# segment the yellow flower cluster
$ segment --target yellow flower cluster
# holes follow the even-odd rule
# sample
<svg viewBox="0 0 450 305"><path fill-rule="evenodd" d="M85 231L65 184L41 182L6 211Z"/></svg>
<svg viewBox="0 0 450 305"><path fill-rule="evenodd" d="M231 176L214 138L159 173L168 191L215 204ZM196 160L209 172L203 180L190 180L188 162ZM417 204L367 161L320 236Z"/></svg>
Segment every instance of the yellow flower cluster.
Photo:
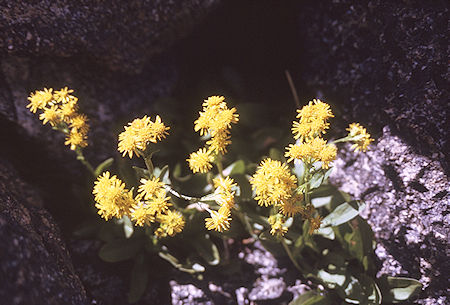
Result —
<svg viewBox="0 0 450 305"><path fill-rule="evenodd" d="M163 123L158 114L153 122L149 117L145 116L142 118L135 119L126 126L124 127L125 131L119 134L118 150L124 157L127 153L131 159L134 154L138 154L138 151L145 151L149 143L155 143L163 138L167 135L170 128Z"/></svg>
<svg viewBox="0 0 450 305"><path fill-rule="evenodd" d="M172 211L168 208L173 205L169 202L170 198L166 196L166 192L163 182L159 181L159 178L145 179L141 179L141 184L138 189L138 195L133 198L133 192L125 188L125 184L115 176L111 176L109 172L105 172L102 176L99 176L94 186L93 193L95 197L96 205L99 214L106 220L115 217L119 219L126 215L134 222L136 226L147 226L156 221L160 222L160 227L154 232L158 237L172 236L182 231L184 227L185 223L183 215L177 211Z"/></svg>
<svg viewBox="0 0 450 305"><path fill-rule="evenodd" d="M214 187L216 188L214 193L215 195L216 201L220 206L219 211L211 211L210 214L211 217L205 219L205 225L208 230L215 230L221 232L228 230L230 226L231 216L231 210L235 203L235 192L232 190L237 187L232 178L228 177L225 178L219 177L213 180Z"/></svg>
<svg viewBox="0 0 450 305"><path fill-rule="evenodd" d="M55 128L65 133L66 137L65 145L69 145L71 150L75 150L78 148L82 148L87 146L87 135L89 128L87 116L78 112L78 98L72 95L73 90L65 87L58 91L53 91L52 87L51 89L44 88L44 90L37 90L28 97L29 104L27 106L33 114L40 110L43 112L39 115L40 120L42 120L44 125L48 123Z"/></svg>
<svg viewBox="0 0 450 305"><path fill-rule="evenodd" d="M195 173L199 172L204 173L208 172L212 167L212 163L214 160L214 155L221 154L225 154L227 146L231 144L230 135L231 124L235 124L239 121L239 117L234 107L229 109L225 101L225 97L221 96L212 96L203 102L203 110L199 113L199 117L194 123L194 130L199 132L201 136L209 134L211 137L206 143L207 147L199 149L197 152L191 153L189 158L187 159L190 169Z"/></svg>
<svg viewBox="0 0 450 305"><path fill-rule="evenodd" d="M283 204L291 198L297 186L297 180L295 176L291 174L290 170L287 165L279 161L268 158L261 162L260 166L257 169L255 174L250 178L250 182L256 194L255 198L258 202L259 205L264 206Z"/></svg>
<svg viewBox="0 0 450 305"><path fill-rule="evenodd" d="M358 123L353 123L349 125L349 127L345 130L349 131L348 137L352 138L352 141L355 143L350 147L356 152L361 151L365 152L372 141L374 141L364 127L363 127Z"/></svg>
<svg viewBox="0 0 450 305"><path fill-rule="evenodd" d="M106 172L95 180L93 192L96 203L95 205L98 210L98 214L102 216L106 221L114 217L121 219L124 215L128 215L132 206L137 204L131 191L125 188L125 184L115 176L111 176L109 172Z"/></svg>
<svg viewBox="0 0 450 305"><path fill-rule="evenodd" d="M289 227L285 226L285 222L283 218L278 214L276 214L271 216L268 219L269 224L271 225L271 230L270 232L272 235L281 236L279 237L284 236L285 233L287 233Z"/></svg>
<svg viewBox="0 0 450 305"><path fill-rule="evenodd" d="M328 104L316 99L315 99L298 111L297 109L299 121L294 121L292 131L295 139L299 139L299 143L289 145L285 154L289 162L296 159L302 160L303 162L312 164L317 161L321 162L323 168L329 168L331 162L335 160L337 151L336 147L331 144L327 144L327 141L321 138L321 135L326 133L326 131L329 127L328 119L334 117Z"/></svg>

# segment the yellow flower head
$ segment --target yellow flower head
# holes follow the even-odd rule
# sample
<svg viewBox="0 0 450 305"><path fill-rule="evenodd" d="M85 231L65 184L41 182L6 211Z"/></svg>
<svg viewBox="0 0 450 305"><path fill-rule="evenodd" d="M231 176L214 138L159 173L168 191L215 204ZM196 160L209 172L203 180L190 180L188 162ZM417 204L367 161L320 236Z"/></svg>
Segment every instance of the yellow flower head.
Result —
<svg viewBox="0 0 450 305"><path fill-rule="evenodd" d="M54 92L53 97L56 102L67 103L65 102L73 101L77 102L77 98L69 94L74 92L74 90L70 89L67 88L69 87L63 87L65 88L61 88L61 90L57 91Z"/></svg>
<svg viewBox="0 0 450 305"><path fill-rule="evenodd" d="M233 188L237 187L237 185L232 178L228 177L222 178L223 177L220 177L213 179L214 188L219 189L223 192L226 192L231 193Z"/></svg>
<svg viewBox="0 0 450 305"><path fill-rule="evenodd" d="M199 113L199 118L194 123L194 130L199 131L201 136L209 133L212 137L207 143L210 147L209 149L218 153L226 153L226 146L231 143L229 136L229 129L231 128L231 124L236 124L239 120L239 116L236 112L236 108L228 108L223 96L213 96L204 101L203 106L203 111Z"/></svg>
<svg viewBox="0 0 450 305"><path fill-rule="evenodd" d="M299 203L303 200L303 195L301 194L295 194L295 195L288 199L280 203L279 207L282 214L289 217L293 217L295 215L299 213L303 210L303 206Z"/></svg>
<svg viewBox="0 0 450 305"><path fill-rule="evenodd" d="M136 204L131 191L127 190L123 182L115 176L111 176L109 172L106 172L99 176L94 184L93 192L96 203L95 205L98 210L98 214L107 220L115 217L119 219L130 212L130 208Z"/></svg>
<svg viewBox="0 0 450 305"><path fill-rule="evenodd" d="M73 150L77 149L78 147L81 148L85 147L88 145L87 140L87 135L83 133L74 128L73 127L69 134L66 138L65 145L70 145L70 149Z"/></svg>
<svg viewBox="0 0 450 305"><path fill-rule="evenodd" d="M332 113L329 105L319 100L315 99L308 104L301 109L296 111L298 112L297 118L301 119L297 122L293 123L292 131L295 139L299 139L302 141L311 139L320 135L325 132L326 129L329 128L329 123L326 121L330 118L335 116Z"/></svg>
<svg viewBox="0 0 450 305"><path fill-rule="evenodd" d="M144 203L140 202L132 207L130 211L131 220L134 221L136 226L141 226L141 227L145 225L149 226L152 221L153 223L155 219L153 215L149 209Z"/></svg>
<svg viewBox="0 0 450 305"><path fill-rule="evenodd" d="M216 211L211 211L210 214L211 217L205 219L205 227L209 230L215 230L219 232L221 232L225 231L229 229L230 225L231 218L229 217L230 215L230 211L224 207L222 210Z"/></svg>
<svg viewBox="0 0 450 305"><path fill-rule="evenodd" d="M155 214L162 214L167 212L169 208L169 207L173 205L169 202L170 198L171 197L166 197L166 195L162 193L160 193L150 201L147 202L149 206L149 210L151 211L152 215Z"/></svg>
<svg viewBox="0 0 450 305"><path fill-rule="evenodd" d="M184 216L180 213L181 212L168 210L166 214L160 215L158 218L161 224L157 231L155 233L157 236L162 237L169 236L173 236L178 233L179 233L183 230L185 223Z"/></svg>
<svg viewBox="0 0 450 305"><path fill-rule="evenodd" d="M44 90L39 91L35 91L35 94L31 93L31 94L28 98L29 102L31 103L26 106L28 109L29 107L31 112L36 113L37 109L42 109L46 106L51 102L53 98L52 91L54 89L50 89L44 88Z"/></svg>
<svg viewBox="0 0 450 305"><path fill-rule="evenodd" d="M287 233L288 229L284 224L283 218L279 216L281 215L273 215L268 218L269 225L270 224L271 225L271 229L270 233L273 235L279 236L280 237L284 236L285 233Z"/></svg>
<svg viewBox="0 0 450 305"><path fill-rule="evenodd" d="M190 154L190 158L187 159L190 169L195 173L199 172L204 173L208 172L212 167L212 164L211 164L214 160L214 158L210 152L205 149L207 148L200 148L198 151Z"/></svg>
<svg viewBox="0 0 450 305"><path fill-rule="evenodd" d="M61 113L63 117L64 120L69 123L70 122L72 118L76 117L78 115L77 110L78 112L78 108L77 101L75 100L71 100L61 105L60 110L61 108Z"/></svg>
<svg viewBox="0 0 450 305"><path fill-rule="evenodd" d="M318 155L318 161L319 159L322 163L322 168L327 169L329 168L330 162L334 161L336 158L337 150L336 146L331 144L332 145L327 145L322 148Z"/></svg>
<svg viewBox="0 0 450 305"><path fill-rule="evenodd" d="M226 130L221 132L217 133L213 136L205 143L209 146L209 150L215 152L216 154L220 153L225 154L227 151L226 147L231 143L230 137Z"/></svg>
<svg viewBox="0 0 450 305"><path fill-rule="evenodd" d="M87 133L89 129L88 119L86 115L82 114L77 114L71 118L70 121L70 127L78 130L82 133L87 134Z"/></svg>
<svg viewBox="0 0 450 305"><path fill-rule="evenodd" d="M44 108L44 111L39 117L41 121L42 119L44 126L48 121L52 127L60 123L62 119L61 114L57 106L55 105L51 105L50 107Z"/></svg>
<svg viewBox="0 0 450 305"><path fill-rule="evenodd" d="M366 129L357 123L351 123L347 129L349 131L349 135L348 136L353 138L354 143L351 148L352 149L356 152L360 150L364 152L365 152L372 141L374 141L367 132Z"/></svg>
<svg viewBox="0 0 450 305"><path fill-rule="evenodd" d="M296 177L292 175L287 165L278 161L268 158L262 161L255 174L249 179L256 194L255 198L258 202L259 205L264 206L275 205L290 198L296 186L297 181Z"/></svg>
<svg viewBox="0 0 450 305"><path fill-rule="evenodd" d="M142 195L145 200L149 200L166 194L164 186L165 185L161 180L160 182L159 178L154 177L150 180L146 179L142 179L140 180L141 184L138 189L138 190Z"/></svg>
<svg viewBox="0 0 450 305"><path fill-rule="evenodd" d="M128 153L129 157L132 159L133 153L137 154L138 150L146 150L148 143L155 143L165 137L168 133L167 131L171 127L166 127L159 116L156 117L155 122L151 121L150 117L145 116L139 119L135 119L125 127L125 131L119 134L119 138L118 149L124 157Z"/></svg>

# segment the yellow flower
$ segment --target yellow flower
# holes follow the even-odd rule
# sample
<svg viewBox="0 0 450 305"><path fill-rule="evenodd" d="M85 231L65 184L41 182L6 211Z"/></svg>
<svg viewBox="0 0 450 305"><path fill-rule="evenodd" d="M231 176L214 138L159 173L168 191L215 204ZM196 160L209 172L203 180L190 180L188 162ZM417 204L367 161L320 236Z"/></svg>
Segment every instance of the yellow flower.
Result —
<svg viewBox="0 0 450 305"><path fill-rule="evenodd" d="M315 99L308 104L301 109L296 111L298 112L297 118L301 119L297 122L293 122L292 131L295 139L306 140L316 137L325 132L326 129L329 128L329 123L326 121L330 118L335 116L332 113L329 105L320 101L320 100Z"/></svg>
<svg viewBox="0 0 450 305"><path fill-rule="evenodd" d="M57 106L55 105L51 105L50 107L46 108L44 108L44 111L41 115L40 113L39 119L42 120L44 125L48 122L49 122L51 126L54 126L61 122L61 114Z"/></svg>
<svg viewBox="0 0 450 305"><path fill-rule="evenodd" d="M61 105L60 110L61 108L61 113L63 117L63 118L66 122L70 122L72 118L73 118L78 115L77 110L78 112L78 108L77 101L75 100L71 100Z"/></svg>
<svg viewBox="0 0 450 305"><path fill-rule="evenodd" d="M53 89L49 88L51 89L44 88L44 90L39 91L35 91L35 94L31 93L31 94L28 98L29 102L31 103L26 106L28 109L29 107L31 112L36 113L37 109L42 109L46 106L51 102L53 97L52 92Z"/></svg>
<svg viewBox="0 0 450 305"><path fill-rule="evenodd" d="M256 194L255 200L258 200L258 204L262 206L274 205L290 198L296 186L297 181L296 177L292 175L287 165L278 161L268 158L262 161L255 174L250 178L250 182Z"/></svg>
<svg viewBox="0 0 450 305"><path fill-rule="evenodd" d="M146 179L142 179L140 180L141 184L138 189L138 190L142 195L144 199L148 200L161 195L165 195L164 183L159 180L159 178L154 177L150 180Z"/></svg>
<svg viewBox="0 0 450 305"><path fill-rule="evenodd" d="M329 168L329 163L335 160L336 159L337 149L335 145L327 145L323 147L318 156L318 161L319 159L322 163L322 168L327 169Z"/></svg>
<svg viewBox="0 0 450 305"><path fill-rule="evenodd" d="M282 214L289 217L293 217L295 215L299 213L303 210L303 206L299 204L303 199L303 198L302 194L295 194L295 195L288 199L282 202L281 202L279 207Z"/></svg>
<svg viewBox="0 0 450 305"><path fill-rule="evenodd" d="M233 188L237 187L237 185L232 178L228 177L222 178L223 177L219 177L212 180L215 188L218 189L223 190L221 191L231 193Z"/></svg>
<svg viewBox="0 0 450 305"><path fill-rule="evenodd" d="M310 219L310 223L309 232L310 235L316 230L320 228L321 222L323 218L319 215L315 217Z"/></svg>
<svg viewBox="0 0 450 305"><path fill-rule="evenodd" d="M214 117L212 121L209 122L209 127L211 135L213 136L218 133L224 132L226 130L230 128L232 123L235 124L239 121L238 117L240 117L236 113L236 109L234 108L230 108L232 109L224 109L218 112L216 116Z"/></svg>
<svg viewBox="0 0 450 305"><path fill-rule="evenodd" d="M162 193L160 193L150 201L147 202L149 206L149 208L152 214L162 214L167 212L169 208L169 207L173 205L169 202L170 198L171 197L166 197L166 195Z"/></svg>
<svg viewBox="0 0 450 305"><path fill-rule="evenodd" d="M157 115L154 122L151 122L150 127L151 125L151 130L150 132L154 139L159 141L167 135L168 135L167 129L168 130L171 128L169 127L164 125L164 124L161 120L160 116L158 115Z"/></svg>
<svg viewBox="0 0 450 305"><path fill-rule="evenodd" d="M57 102L65 103L70 101L72 100L76 102L77 100L77 98L69 94L74 92L74 90L70 89L67 88L69 87L63 87L65 88L61 88L61 90L57 91L54 92L53 97L56 101Z"/></svg>
<svg viewBox="0 0 450 305"><path fill-rule="evenodd" d="M129 157L132 159L133 153L137 154L139 150L144 151L149 143L155 143L163 138L168 134L167 131L171 128L164 125L159 116L156 117L155 122L150 121L150 117L145 116L139 119L135 119L125 127L125 131L119 134L119 138L118 149L124 157L128 153Z"/></svg>
<svg viewBox="0 0 450 305"><path fill-rule="evenodd" d="M65 145L70 145L70 150L74 150L79 147L82 148L87 146L88 145L87 140L87 136L83 133L73 128L70 132L68 136L66 138Z"/></svg>
<svg viewBox="0 0 450 305"><path fill-rule="evenodd" d="M174 236L175 234L179 233L183 230L185 223L184 217L183 216L180 212L176 211L172 212L173 211L169 210L168 209L167 214L159 215L158 219L161 223L160 228L158 228L157 232L154 232L160 237L164 237L168 235L170 236Z"/></svg>
<svg viewBox="0 0 450 305"><path fill-rule="evenodd" d="M217 133L216 133L212 138L205 143L209 146L209 150L214 152L218 154L219 153L225 154L227 152L226 148L230 143L231 145L230 137L226 130L221 132Z"/></svg>
<svg viewBox="0 0 450 305"><path fill-rule="evenodd" d="M199 172L204 173L208 172L212 167L211 161L212 163L214 159L210 152L208 151L204 148L200 148L198 151L190 154L190 158L187 159L190 169L195 173Z"/></svg>
<svg viewBox="0 0 450 305"><path fill-rule="evenodd" d="M107 220L115 217L120 219L125 215L129 213L131 207L136 204L131 191L127 190L123 182L115 176L111 176L109 172L104 172L103 175L98 177L94 184L93 192L96 203L95 205L98 210L98 214Z"/></svg>
<svg viewBox="0 0 450 305"><path fill-rule="evenodd" d="M88 119L86 115L82 114L77 114L71 118L70 121L70 126L71 128L75 128L81 132L82 133L87 134L87 133L89 129Z"/></svg>
<svg viewBox="0 0 450 305"><path fill-rule="evenodd" d="M284 157L288 157L287 163L288 162L290 162L295 159L301 160L305 160L306 158L311 156L311 146L306 144L295 145L291 144L285 149L287 149L287 150Z"/></svg>
<svg viewBox="0 0 450 305"><path fill-rule="evenodd" d="M351 123L347 129L349 131L349 135L348 136L353 138L354 144L350 147L356 152L361 151L365 152L372 141L374 141L367 132L366 129L357 123Z"/></svg>
<svg viewBox="0 0 450 305"><path fill-rule="evenodd" d="M284 236L285 233L287 233L288 229L285 225L284 227L284 222L280 215L273 215L268 218L269 225L270 224L271 225L271 229L270 233L273 235L279 236L280 237Z"/></svg>
<svg viewBox="0 0 450 305"><path fill-rule="evenodd" d="M211 211L210 214L211 217L205 219L205 227L209 230L215 230L219 232L221 232L225 231L229 229L230 225L231 218L229 217L230 215L230 211L224 207L222 210L216 211Z"/></svg>
<svg viewBox="0 0 450 305"><path fill-rule="evenodd" d="M150 225L151 222L154 222L155 219L153 215L147 206L141 202L131 207L130 212L131 220L134 221L136 226L139 226Z"/></svg>
<svg viewBox="0 0 450 305"><path fill-rule="evenodd" d="M225 98L224 96L212 96L205 100L204 99L204 103L202 105L204 108L205 109L213 107L217 107L222 109L225 108L226 108L226 103L224 102Z"/></svg>

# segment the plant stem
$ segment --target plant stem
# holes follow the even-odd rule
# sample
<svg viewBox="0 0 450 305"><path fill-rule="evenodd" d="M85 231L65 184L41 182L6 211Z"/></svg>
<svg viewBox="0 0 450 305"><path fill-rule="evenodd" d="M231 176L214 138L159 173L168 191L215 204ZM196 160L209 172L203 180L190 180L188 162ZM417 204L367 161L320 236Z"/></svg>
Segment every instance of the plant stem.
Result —
<svg viewBox="0 0 450 305"><path fill-rule="evenodd" d="M288 256L296 268L297 269L301 272L303 271L293 256L292 253L289 248L284 239L281 239L281 244L282 242L283 247L288 255Z"/></svg>
<svg viewBox="0 0 450 305"><path fill-rule="evenodd" d="M77 160L79 160L88 170L92 175L95 179L95 171L91 164L86 160L84 156L81 148L79 148L75 150L77 155Z"/></svg>
<svg viewBox="0 0 450 305"><path fill-rule="evenodd" d="M221 178L224 178L223 172L222 155L219 153L216 159L216 162L215 162L218 169L219 174Z"/></svg>
<svg viewBox="0 0 450 305"><path fill-rule="evenodd" d="M143 157L143 158L148 171L149 171L149 178L153 178L154 174L154 167L151 158L151 154L147 154L146 156L145 154L141 156Z"/></svg>
<svg viewBox="0 0 450 305"><path fill-rule="evenodd" d="M285 70L286 77L288 81L293 97L297 108L300 108L300 104L299 99L296 88L293 82L290 72L287 70Z"/></svg>

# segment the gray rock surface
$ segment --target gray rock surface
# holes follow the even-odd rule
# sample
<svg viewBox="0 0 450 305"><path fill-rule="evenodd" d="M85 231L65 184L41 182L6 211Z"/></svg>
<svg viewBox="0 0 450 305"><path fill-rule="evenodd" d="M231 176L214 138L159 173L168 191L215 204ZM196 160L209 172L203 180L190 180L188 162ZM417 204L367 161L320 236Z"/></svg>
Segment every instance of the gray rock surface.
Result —
<svg viewBox="0 0 450 305"><path fill-rule="evenodd" d="M331 182L355 197L364 200L368 205L365 215L372 227L379 243L375 252L382 262L380 274L407 276L420 279L426 289L419 304L443 304L450 301L448 271L450 267L448 258L450 246L450 182L437 161L418 154L406 143L397 136L393 135L388 127L384 127L382 135L369 151L363 154L356 154L347 146L341 150L339 158L335 163L335 169L330 178Z"/></svg>
<svg viewBox="0 0 450 305"><path fill-rule="evenodd" d="M30 57L47 56L52 58L57 57L82 57L101 62L112 70L126 71L132 73L142 71L146 62L149 58L165 49L177 39L187 34L198 21L217 4L219 0L191 0L187 1L173 0L133 0L124 2L120 0L96 1L87 0L77 1L60 0L56 1L5 1L0 4L0 57L10 54Z"/></svg>
<svg viewBox="0 0 450 305"><path fill-rule="evenodd" d="M331 0L327 1L305 1L299 10L299 39L305 47L300 61L305 65L302 69L302 78L308 85L322 91L325 99L333 103L344 103L344 119L348 121L362 121L374 132L388 124L400 131L403 138L421 153L440 161L444 170L449 171L448 146L448 119L449 99L448 82L450 78L448 67L448 18L449 6L448 1L397 1L367 0L363 1L347 0Z"/></svg>
<svg viewBox="0 0 450 305"><path fill-rule="evenodd" d="M0 293L1 303L14 305L25 304L29 305L48 304L57 305L61 304L82 305L87 303L86 293L80 280L76 274L69 254L60 233L59 228L49 213L41 207L42 201L36 189L23 181L10 163L0 158L0 237L2 244L0 251Z"/></svg>

